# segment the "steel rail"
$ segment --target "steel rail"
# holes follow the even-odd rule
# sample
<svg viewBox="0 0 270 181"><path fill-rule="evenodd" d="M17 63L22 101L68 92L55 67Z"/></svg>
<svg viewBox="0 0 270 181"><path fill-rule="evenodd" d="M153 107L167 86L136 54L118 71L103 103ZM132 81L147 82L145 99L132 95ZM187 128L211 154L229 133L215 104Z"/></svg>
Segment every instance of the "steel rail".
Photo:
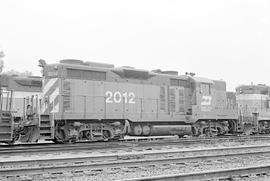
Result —
<svg viewBox="0 0 270 181"><path fill-rule="evenodd" d="M2 167L0 170L0 175L6 176L32 174L41 174L45 172L63 172L79 170L80 171L102 169L114 168L129 167L138 167L146 165L168 164L177 163L184 163L191 161L199 161L213 159L219 159L231 157L247 156L267 154L270 154L270 149L268 150L257 151L240 153L236 151L251 149L252 147L236 147L232 148L225 148L196 150L176 151L165 152L151 153L127 154L122 156L116 155L102 155L94 157L81 157L73 158L51 159L23 160L4 162L0 163ZM216 154L212 154L195 156L179 157L159 158L163 154L189 153L195 152L208 151L221 151L224 153ZM37 166L13 168L3 168L3 166L8 165L22 165L28 163L37 164ZM145 159L144 157L148 155L155 155L159 159ZM48 162L57 166L43 166L39 165L44 163L48 164ZM257 149L266 148L266 146L262 146L260 147L253 147ZM229 150L233 150L237 153L228 153ZM126 160L129 156L134 157L130 160ZM137 155L137 159L133 159L136 157Z"/></svg>
<svg viewBox="0 0 270 181"><path fill-rule="evenodd" d="M115 142L100 142L85 144L86 143L70 144L65 144L57 145L53 144L31 145L22 145L9 147L7 146L1 146L0 149L0 154L14 154L19 153L19 154L39 152L47 152L62 151L85 150L101 149L112 148L123 148L125 147L130 148L135 147L137 148L142 147L146 147L157 146L161 144L172 145L181 144L185 144L204 143L214 141L216 142L221 141L251 141L259 139L260 140L270 140L270 136L239 136L235 137L231 137L211 138L189 138L176 140L164 139L166 140L142 141L133 142L135 141Z"/></svg>
<svg viewBox="0 0 270 181"><path fill-rule="evenodd" d="M200 181L204 180L221 179L227 179L231 180L232 178L237 177L253 175L260 174L269 173L270 167L270 165L257 165L259 166L246 167L238 168L224 169L207 171L197 172L179 174L169 175L162 175L158 176L146 177L127 179L123 179L126 181L142 181L140 180L149 181L174 181L178 180L185 181Z"/></svg>

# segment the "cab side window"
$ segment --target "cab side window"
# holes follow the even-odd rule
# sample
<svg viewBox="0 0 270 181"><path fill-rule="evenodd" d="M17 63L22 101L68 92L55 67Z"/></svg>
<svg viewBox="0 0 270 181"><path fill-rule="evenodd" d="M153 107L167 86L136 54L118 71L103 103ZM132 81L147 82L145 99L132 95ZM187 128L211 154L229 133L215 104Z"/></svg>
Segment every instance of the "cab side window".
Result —
<svg viewBox="0 0 270 181"><path fill-rule="evenodd" d="M211 94L211 88L210 84L206 83L201 83L200 86L200 93L205 96L210 96Z"/></svg>

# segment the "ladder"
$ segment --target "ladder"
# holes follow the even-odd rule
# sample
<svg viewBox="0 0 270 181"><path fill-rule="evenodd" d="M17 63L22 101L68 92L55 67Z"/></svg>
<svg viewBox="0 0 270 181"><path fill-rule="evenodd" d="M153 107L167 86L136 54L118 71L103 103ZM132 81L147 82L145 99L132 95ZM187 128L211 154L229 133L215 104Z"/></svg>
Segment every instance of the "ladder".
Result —
<svg viewBox="0 0 270 181"><path fill-rule="evenodd" d="M47 140L48 140L52 139L53 135L52 134L53 132L51 124L50 115L45 114L41 114L40 117L40 139Z"/></svg>

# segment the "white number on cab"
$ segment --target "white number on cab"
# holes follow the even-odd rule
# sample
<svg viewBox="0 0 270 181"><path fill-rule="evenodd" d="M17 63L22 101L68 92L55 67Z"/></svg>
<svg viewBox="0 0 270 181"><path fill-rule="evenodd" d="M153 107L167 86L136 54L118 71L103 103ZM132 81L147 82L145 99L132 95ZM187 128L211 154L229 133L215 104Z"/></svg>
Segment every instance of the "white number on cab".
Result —
<svg viewBox="0 0 270 181"><path fill-rule="evenodd" d="M125 92L122 94L118 91L114 92L110 91L108 91L105 93L106 99L106 103L121 103L123 101L126 103L131 104L135 104L135 93L133 92Z"/></svg>

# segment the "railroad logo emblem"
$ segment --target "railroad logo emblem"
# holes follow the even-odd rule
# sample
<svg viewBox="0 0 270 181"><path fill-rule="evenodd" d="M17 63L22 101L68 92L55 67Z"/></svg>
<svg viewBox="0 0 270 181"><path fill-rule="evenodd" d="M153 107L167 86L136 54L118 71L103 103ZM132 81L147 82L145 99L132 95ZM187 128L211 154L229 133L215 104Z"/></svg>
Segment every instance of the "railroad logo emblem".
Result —
<svg viewBox="0 0 270 181"><path fill-rule="evenodd" d="M207 106L211 105L211 103L212 97L210 96L202 96L201 103L201 105Z"/></svg>

